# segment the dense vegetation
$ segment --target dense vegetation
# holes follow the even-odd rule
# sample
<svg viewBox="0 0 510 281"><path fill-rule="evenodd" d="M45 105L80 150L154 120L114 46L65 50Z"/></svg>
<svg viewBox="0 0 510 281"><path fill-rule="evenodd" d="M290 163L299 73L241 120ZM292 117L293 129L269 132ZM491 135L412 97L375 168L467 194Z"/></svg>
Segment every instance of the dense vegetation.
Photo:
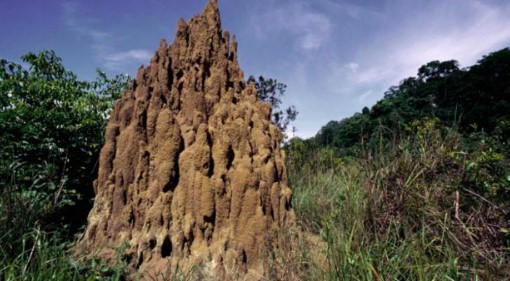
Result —
<svg viewBox="0 0 510 281"><path fill-rule="evenodd" d="M65 70L60 58L52 51L43 51L37 54L29 53L22 58L27 67L1 59L0 64L0 249L0 280L46 280L69 276L78 276L77 267L70 264L66 252L67 242L72 240L72 236L85 222L93 195L92 182L96 176L98 154L102 144L106 121L114 101L126 87L129 76L117 76L111 79L98 69L98 80L91 82L79 81L74 73Z"/></svg>
<svg viewBox="0 0 510 281"><path fill-rule="evenodd" d="M460 70L456 61L434 61L420 67L417 77L406 78L397 86L391 87L377 104L341 121L332 121L323 127L315 137L307 140L293 139L286 145L290 180L295 193L294 204L301 226L325 243L315 255L323 255L323 262L318 262L308 256L301 257L317 271L302 273L309 277L336 280L505 280L510 278L510 150L508 145L510 112L510 49L504 49L486 56L470 68Z"/></svg>
<svg viewBox="0 0 510 281"><path fill-rule="evenodd" d="M465 135L475 132L482 132L505 141L510 135L510 49L506 48L486 56L475 65L465 69L460 69L456 61L433 61L419 68L417 76L402 80L398 86L391 87L385 94L383 99L378 102L370 109L365 107L362 112L341 121L331 121L321 129L314 139L317 145L335 148L337 152L352 153L360 149L363 144L373 139L378 139L381 133L385 139L400 139L408 135L410 127L414 121L435 118L444 126L457 128L459 132Z"/></svg>
<svg viewBox="0 0 510 281"><path fill-rule="evenodd" d="M331 121L309 140L292 139L286 143L289 179L294 191L293 203L298 219L297 229L288 229L288 237L270 257L278 271L275 279L336 280L501 280L510 277L510 148L507 141L510 134L510 49L504 49L486 56L470 68L460 69L456 61L433 61L421 67L416 77L410 77L388 90L384 98L372 107L341 121ZM0 280L122 280L127 275L121 259L115 267L105 265L99 260L83 261L67 252L77 230L83 226L93 194L91 186L96 174L98 153L102 145L104 128L113 102L128 85L129 77L117 76L111 79L99 70L97 81L81 81L65 67L53 51L38 52L23 56L24 66L0 59ZM285 85L271 79L249 77L258 89L259 98L273 105L273 120L284 132L297 113L294 108L279 109ZM187 279L192 273L179 273L174 279Z"/></svg>

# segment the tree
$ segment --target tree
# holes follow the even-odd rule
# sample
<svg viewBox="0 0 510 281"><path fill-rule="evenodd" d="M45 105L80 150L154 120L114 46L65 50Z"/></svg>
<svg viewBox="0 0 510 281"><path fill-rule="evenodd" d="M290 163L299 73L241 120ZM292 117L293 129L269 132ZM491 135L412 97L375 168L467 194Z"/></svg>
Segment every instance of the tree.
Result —
<svg viewBox="0 0 510 281"><path fill-rule="evenodd" d="M35 219L42 220L50 216L52 221L60 219L80 225L84 220L88 211L87 205L93 196L92 181L96 178L97 160L102 144L107 119L113 102L127 86L130 77L120 76L110 79L103 73L98 70L99 78L94 82L79 81L75 74L65 69L60 58L52 51L43 51L37 54L29 52L21 58L29 66L27 68L4 59L0 59L0 154L1 168L0 175L1 195L6 193L20 195L17 199L22 208L30 209L39 203L43 206L33 210L37 214Z"/></svg>
<svg viewBox="0 0 510 281"><path fill-rule="evenodd" d="M269 103L271 105L272 113L272 123L278 127L286 140L288 138L287 131L289 124L296 119L298 112L294 106L290 106L285 109L281 109L282 99L286 91L287 85L280 83L275 79L271 78L267 79L260 75L257 81L253 76L249 76L247 83L253 83L256 88L258 97L261 101ZM291 131L295 131L294 127Z"/></svg>
<svg viewBox="0 0 510 281"><path fill-rule="evenodd" d="M466 129L476 124L478 129L490 132L496 128L509 127L503 124L509 119L510 105L510 49L506 48L486 55L475 65L471 67L465 77L466 82L464 86L462 107L464 112L463 125ZM504 129L506 139L509 135L508 129Z"/></svg>
<svg viewBox="0 0 510 281"><path fill-rule="evenodd" d="M407 128L417 121L437 118L443 125L458 128L466 137L475 131L479 131L490 134L494 137L506 141L510 136L510 49L506 48L485 56L475 65L469 68L460 69L457 61L453 60L443 61L432 61L419 68L416 77L409 77L401 81L398 85L390 87L385 93L383 98L370 108L364 108L362 114L358 114L340 121L331 121L321 129L315 138L319 145L335 147L339 151L354 148L359 144L371 138L392 140L408 136Z"/></svg>
<svg viewBox="0 0 510 281"><path fill-rule="evenodd" d="M428 63L420 67L418 71L418 79L423 82L426 82L431 80L435 80L446 77L460 70L458 62L454 60L445 61L441 62L436 60Z"/></svg>

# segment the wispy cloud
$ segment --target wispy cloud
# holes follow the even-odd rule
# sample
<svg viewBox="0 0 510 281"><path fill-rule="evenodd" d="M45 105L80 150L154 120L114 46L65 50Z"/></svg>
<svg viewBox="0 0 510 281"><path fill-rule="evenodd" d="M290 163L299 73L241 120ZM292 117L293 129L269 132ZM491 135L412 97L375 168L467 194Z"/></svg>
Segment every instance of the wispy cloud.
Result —
<svg viewBox="0 0 510 281"><path fill-rule="evenodd" d="M113 53L109 55L109 56L105 58L105 67L112 69L117 69L121 67L126 61L148 62L152 54L148 51L143 49L134 49L129 51Z"/></svg>
<svg viewBox="0 0 510 281"><path fill-rule="evenodd" d="M418 68L422 65L433 60L458 60L462 66L468 66L473 64L483 55L501 48L510 43L510 5L494 7L484 2L472 0L467 0L461 5L447 1L432 1L425 13L416 6L401 12L405 16L386 23L384 36L368 39L350 59L355 59L356 62L349 61L345 62L346 58L341 56L329 62L328 70L331 87L340 83L350 85L352 89L360 89L372 85L371 94L364 97L382 95L381 84L388 88L406 77L415 75Z"/></svg>
<svg viewBox="0 0 510 281"><path fill-rule="evenodd" d="M463 68L472 65L484 55L510 45L510 2L494 0L486 1L473 0L453 1L434 0L420 1L394 0L377 2L377 7L384 13L374 13L374 7L364 2L365 6L352 1L317 0L316 5L327 3L328 10L319 10L331 19L330 25L335 27L330 30L329 44L323 44L320 52L314 53L313 60L303 60L305 69L310 69L307 88L293 88L297 93L296 100L305 100L309 104L317 104L313 106L300 107L301 115L297 123L298 135L307 136L308 132L317 131L321 124L317 124L318 117L328 120L338 120L351 115L365 106L370 106L380 99L389 87L410 76L414 76L420 66L433 60L458 60ZM287 83L292 86L295 82L292 75L288 75ZM288 72L296 72L291 67ZM314 119L313 124L306 121Z"/></svg>
<svg viewBox="0 0 510 281"><path fill-rule="evenodd" d="M360 1L354 1L351 4L349 1L327 0L318 0L319 4L323 5L325 9L339 13L339 16L346 16L352 19L357 20L362 20L368 18L380 18L384 17L384 14L376 8L363 7L359 4L363 3Z"/></svg>
<svg viewBox="0 0 510 281"><path fill-rule="evenodd" d="M325 14L310 10L304 3L298 2L287 3L287 4L269 7L262 14L258 14L252 18L252 23L255 27L257 36L262 39L265 34L275 34L278 36L290 35L299 49L305 51L318 50L327 42L332 30L332 24L330 19Z"/></svg>
<svg viewBox="0 0 510 281"><path fill-rule="evenodd" d="M371 66L364 69L360 68L357 72L356 81L363 82L379 78L387 81L404 78L415 74L418 67L432 60L445 60L454 59L459 61L464 67L473 64L483 55L503 47L510 42L510 5L494 7L487 3L473 0L465 0L462 5L446 1L433 1L437 4L432 6L428 12L418 11L406 11L411 12L405 20L396 22L388 27L388 32L384 40L370 44L381 46L370 51L366 49L362 50L366 55L363 64ZM400 28L396 25L405 26L405 28Z"/></svg>
<svg viewBox="0 0 510 281"><path fill-rule="evenodd" d="M63 15L63 21L66 27L72 32L90 42L90 47L97 59L102 65L105 68L112 71L118 71L128 64L133 63L147 63L151 56L151 52L143 49L118 50L115 36L111 33L95 28L93 22L89 20L81 18L78 15L79 3L70 1L62 3Z"/></svg>
<svg viewBox="0 0 510 281"><path fill-rule="evenodd" d="M442 14L436 24L429 28L421 26L422 31L421 34L413 34L413 30L407 30L406 32L409 39L404 41L400 46L401 52L398 58L402 64L421 64L434 59L444 60L447 59L456 59L465 64L472 64L482 55L501 47L510 41L510 5L503 7L494 7L487 3L472 0L464 2L467 4L461 6L459 12L459 7L443 7L439 6L435 9L445 9L451 13ZM389 44L389 48L396 48L395 44ZM440 11L435 10L438 15ZM415 29L420 26L414 26Z"/></svg>
<svg viewBox="0 0 510 281"><path fill-rule="evenodd" d="M363 103L365 103L368 97L372 96L374 94L373 91L374 90L368 90L362 94L358 97L358 102Z"/></svg>
<svg viewBox="0 0 510 281"><path fill-rule="evenodd" d="M359 68L359 64L354 62L349 62L351 63L345 64L345 67L351 71L351 72L356 73Z"/></svg>

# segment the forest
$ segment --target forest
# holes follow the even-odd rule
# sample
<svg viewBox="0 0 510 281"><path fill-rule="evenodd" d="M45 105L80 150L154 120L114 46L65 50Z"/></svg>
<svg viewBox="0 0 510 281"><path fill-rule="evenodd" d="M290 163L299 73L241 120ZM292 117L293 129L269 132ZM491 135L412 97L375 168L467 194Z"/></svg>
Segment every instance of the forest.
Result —
<svg viewBox="0 0 510 281"><path fill-rule="evenodd" d="M273 257L274 266L282 269L287 280L502 280L510 278L510 116L510 49L506 48L486 55L471 67L461 69L456 61L432 61L420 67L415 77L406 78L386 91L383 98L370 108L366 107L351 117L325 124L315 136L309 139L293 138L284 142L290 187L293 191L292 204L296 212L298 231L289 230L289 239ZM53 50L23 55L23 65L0 59L0 280L126 280L129 275L120 248L118 261L113 266L98 259L83 259L69 250L84 228L94 195L92 183L97 176L98 156L103 143L105 129L113 104L133 83L127 75L109 77L99 69L95 81L82 81L72 72L64 68L62 61ZM273 106L273 122L284 132L298 113L294 107L284 110L279 108L285 85L271 79L249 77L248 83L256 83L259 98ZM190 280L194 272L179 272L170 280Z"/></svg>

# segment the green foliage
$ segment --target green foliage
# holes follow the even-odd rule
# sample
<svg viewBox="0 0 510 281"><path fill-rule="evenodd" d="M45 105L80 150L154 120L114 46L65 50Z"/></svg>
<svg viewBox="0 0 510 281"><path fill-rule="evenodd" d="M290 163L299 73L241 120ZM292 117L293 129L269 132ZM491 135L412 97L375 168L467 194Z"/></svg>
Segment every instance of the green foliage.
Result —
<svg viewBox="0 0 510 281"><path fill-rule="evenodd" d="M82 280L91 281L109 280L112 281L121 281L126 280L130 273L127 266L126 256L127 256L125 252L129 245L128 243L125 243L116 250L115 260L108 263L105 260L95 257L92 258L86 257L80 262L73 261L79 269L81 278L86 277Z"/></svg>
<svg viewBox="0 0 510 281"><path fill-rule="evenodd" d="M18 238L22 243L20 251L13 257L6 253L5 243L2 243L0 247L0 280L10 281L47 280L58 280L67 281L71 280L90 281L98 281L102 280L115 281L127 280L128 273L126 269L126 264L120 260L121 255L119 253L117 263L112 266L107 264L103 260L96 258L84 261L80 259L77 260L71 257L68 249L71 244L67 242L56 232L46 232L38 228L27 231Z"/></svg>
<svg viewBox="0 0 510 281"><path fill-rule="evenodd" d="M474 152L467 158L464 167L466 175L463 179L463 184L473 189L484 197L491 198L499 203L508 202L510 199L510 161L508 152L498 137L492 137L484 133L473 133L467 141L469 146L469 150Z"/></svg>
<svg viewBox="0 0 510 281"><path fill-rule="evenodd" d="M286 91L287 85L280 83L275 79L266 79L260 75L257 81L252 75L248 79L247 83L253 83L256 88L258 97L261 101L269 103L271 105L272 113L272 122L279 128L283 135L284 139L288 138L287 131L289 124L295 120L298 114L298 112L294 106L290 106L285 109L280 108L285 91ZM295 127L291 129L295 132Z"/></svg>
<svg viewBox="0 0 510 281"><path fill-rule="evenodd" d="M48 175L53 172L53 167L49 166L42 170L35 173L25 168L23 163L15 161L1 166L3 174L10 174L9 182L3 182L0 199L0 242L4 246L2 254L6 257L15 258L23 247L24 240L19 239L27 233L31 232L34 227L40 226L40 220L46 218L57 209L71 203L59 199L59 194L64 193L59 191L64 183L59 183L59 187L52 182L47 181ZM28 182L27 178L33 178L31 184L27 185L24 181ZM65 194L61 196L65 198L70 198L72 194Z"/></svg>
<svg viewBox="0 0 510 281"><path fill-rule="evenodd" d="M478 130L482 130L488 133L492 133L499 124L505 120L508 120L508 113L510 109L510 49L506 48L499 51L495 52L483 57L476 65L472 66L466 74L466 82L462 86L462 97L465 102L461 107L464 112L464 116L462 122L465 129L470 131L474 124ZM502 136L507 139L510 135L506 134Z"/></svg>
<svg viewBox="0 0 510 281"><path fill-rule="evenodd" d="M510 135L510 49L506 48L486 56L475 65L466 69L459 69L457 61L433 61L419 68L417 77L410 77L401 81L400 85L391 87L385 94L384 98L375 104L371 109L365 108L361 114L356 114L339 122L333 120L324 126L316 136L315 140L319 145L335 147L340 155L358 153L361 147L372 138L378 139L382 135L387 139L392 141L408 136L406 129L412 122L426 118L438 118L442 123L451 127L457 127L461 133L467 135L474 132L482 132L499 136L501 140L506 140Z"/></svg>
<svg viewBox="0 0 510 281"><path fill-rule="evenodd" d="M10 281L41 280L80 280L78 269L68 257L67 249L67 244L62 242L56 235L50 235L38 228L31 229L17 238L22 244L19 252L13 258L5 246L10 245L2 242L0 249L0 280Z"/></svg>
<svg viewBox="0 0 510 281"><path fill-rule="evenodd" d="M68 239L84 222L89 209L89 202L93 195L92 182L96 175L98 153L102 145L105 126L113 102L127 86L130 77L120 75L111 79L98 69L98 79L93 82L79 81L75 74L65 69L60 58L52 51L43 51L37 54L29 53L22 57L25 66L1 59L0 64L0 262L0 280L83 280L82 274L88 270L79 268L67 254ZM96 269L92 268L86 275L93 275ZM103 280L107 277L93 280Z"/></svg>
<svg viewBox="0 0 510 281"><path fill-rule="evenodd" d="M57 213L65 207L78 203L80 208L73 209L74 217L66 217L67 222L73 221L82 222L87 211L84 207L93 194L91 184L95 176L98 154L103 142L103 134L108 114L113 102L125 88L129 78L122 76L109 79L100 71L98 81L92 83L79 81L75 74L65 69L59 57L52 51L43 51L38 54L28 53L21 58L28 65L27 69L16 63L0 60L0 133L0 160L3 168L0 174L1 193L6 194L6 185L27 196L37 196L29 201L47 204L46 208L39 208L39 216L43 218ZM4 167L15 166L15 171ZM63 217L67 211L57 216ZM16 180L12 181L13 174Z"/></svg>

